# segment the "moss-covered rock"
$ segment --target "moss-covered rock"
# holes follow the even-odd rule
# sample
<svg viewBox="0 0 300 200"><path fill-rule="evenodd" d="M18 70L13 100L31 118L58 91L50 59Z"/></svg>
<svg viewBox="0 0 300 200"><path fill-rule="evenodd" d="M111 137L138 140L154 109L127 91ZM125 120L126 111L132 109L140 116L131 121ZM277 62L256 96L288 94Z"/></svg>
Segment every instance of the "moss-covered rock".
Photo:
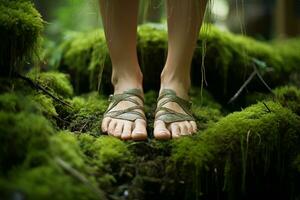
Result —
<svg viewBox="0 0 300 200"><path fill-rule="evenodd" d="M158 90L160 83L160 74L167 56L167 37L166 26L159 24L150 24L148 25L143 25L138 28L138 39L137 46L139 62L144 75L144 88L146 91L150 89Z"/></svg>
<svg viewBox="0 0 300 200"><path fill-rule="evenodd" d="M44 110L40 109L42 100L33 95L11 94L4 94L0 96L0 126L1 156L0 193L10 198L14 193L32 199L62 199L75 199L78 195L83 199L119 199L125 198L134 199L146 199L161 198L168 199L229 197L239 199L244 195L255 198L260 194L266 194L272 190L274 195L284 194L292 198L300 194L291 190L300 184L292 177L297 176L300 135L300 119L295 113L277 103L270 101L256 104L239 112L232 113L225 117L222 116L221 108L205 90L201 96L200 89L194 88L191 93L194 113L200 128L199 133L194 136L163 142L152 140L141 142L125 142L109 136L100 136L99 123L108 103L105 98L96 93L87 94L80 97L75 97L69 101L71 107L63 111L69 114L69 118L63 118L61 109L56 109L57 116L69 122L65 127L75 132L65 131L55 131L50 122L44 116ZM155 108L157 93L150 92L145 94L147 107L151 114ZM294 98L289 98L291 102L298 100ZM275 182L273 177L281 177ZM8 157L11 161L7 163Z"/></svg>
<svg viewBox="0 0 300 200"><path fill-rule="evenodd" d="M100 123L102 119L103 115L103 114L107 108L108 104L107 98L99 95L97 92L93 92L89 94L88 94L78 97L74 97L70 102L73 109L72 108L73 115L72 117L73 119L69 125L70 130L74 131L83 132L87 132L87 131L91 132L95 134L101 134L100 127Z"/></svg>
<svg viewBox="0 0 300 200"><path fill-rule="evenodd" d="M269 93L260 93L258 92L252 93L246 96L247 101L246 105L249 105L257 103L258 101L269 100L273 100L278 102L283 106L290 109L291 110L297 114L300 115L300 90L298 87L291 85L287 85L285 86L281 86L274 89L271 94Z"/></svg>
<svg viewBox="0 0 300 200"><path fill-rule="evenodd" d="M103 75L103 68L110 65L110 60L108 54L107 49L104 38L104 33L99 30L88 33L79 33L72 39L67 40L66 42L61 45L62 56L60 62L59 66L59 70L70 74L72 78L72 83L77 93L82 92L87 92L99 88L103 88L107 86L107 83L104 87L100 86L102 81L108 83L110 79L109 75L105 75L106 70Z"/></svg>
<svg viewBox="0 0 300 200"><path fill-rule="evenodd" d="M70 78L68 74L66 74L59 72L55 71L41 72L37 73L33 71L28 76L38 84L49 91L50 92L54 93L61 96L62 97L72 97L73 95L73 88L70 82Z"/></svg>
<svg viewBox="0 0 300 200"><path fill-rule="evenodd" d="M285 107L289 108L290 109L294 112L298 114L300 117L300 88L298 88L294 86L282 86L284 87L279 87L274 89L274 91L275 99L279 102Z"/></svg>
<svg viewBox="0 0 300 200"><path fill-rule="evenodd" d="M33 60L34 55L38 55L38 45L43 27L43 22L40 15L33 5L30 1L20 1L0 0L0 36L1 40L0 55L0 76L6 76L10 74L15 71L19 71L21 67L25 64L25 61L29 62Z"/></svg>
<svg viewBox="0 0 300 200"><path fill-rule="evenodd" d="M51 103L47 102L44 105L45 99L43 98L37 98L33 94L25 95L19 92L4 93L0 95L0 127L1 131L0 135L1 143L0 154L1 172L5 173L11 169L26 163L27 166L32 167L46 161L49 156L43 150L48 147L50 137L55 131L54 127L53 127L49 117L51 111L53 115L57 115L55 109Z"/></svg>
<svg viewBox="0 0 300 200"><path fill-rule="evenodd" d="M103 191L99 188L95 178L89 173L95 173L96 170L91 166L86 163L88 160L86 155L85 155L75 134L65 131L61 131L48 137L47 143L40 141L40 145L44 148L36 149L31 149L26 154L26 160L23 165L17 167L10 170L7 177L4 180L0 178L0 187L1 195L5 194L6 198L11 198L17 193L21 196L31 199L106 199ZM41 160L32 165L32 161L36 161L38 158L31 155L45 155L47 159ZM37 135L32 135L30 139L35 139ZM27 148L28 144L26 142L22 148ZM31 165L28 165L28 160L31 160Z"/></svg>
<svg viewBox="0 0 300 200"><path fill-rule="evenodd" d="M259 103L247 108L240 112L233 113L223 118L217 123L195 137L184 138L174 142L174 146L172 151L170 168L177 173L181 174L178 178L183 181L185 192L182 194L187 198L195 198L199 197L212 198L224 195L228 195L230 199L235 198L239 199L244 196L248 198L271 194L275 196L286 197L286 195L291 194L291 199L300 194L294 194L295 182L293 178L295 172L293 166L293 162L299 152L300 126L300 118L289 110L274 102L269 101L264 103Z"/></svg>
<svg viewBox="0 0 300 200"><path fill-rule="evenodd" d="M24 162L24 161L31 152L43 150L48 144L48 138L54 131L51 125L44 117L34 114L26 112L17 113L9 113L1 111L0 113L1 129L0 133L1 143L0 161L1 165L1 172L5 172L10 169ZM32 162L39 162L40 159L36 157L32 157ZM34 121L34 125L32 124Z"/></svg>
<svg viewBox="0 0 300 200"><path fill-rule="evenodd" d="M206 74L207 88L218 100L224 103L228 101L242 85L253 71L254 64L258 70L270 87L273 87L291 82L296 83L295 77L299 72L298 62L299 57L292 49L299 48L300 44L297 39L292 42L287 42L283 51L276 47L277 43L270 43L260 42L248 37L233 34L229 32L222 31L210 25L205 25L199 36L192 64L192 82L194 86L199 86L203 83L200 78L201 74L202 55L205 53L205 58L204 62ZM99 30L84 34L79 34L74 38L65 42L62 46L63 50L63 54L59 64L59 68L72 75L76 84L77 92L86 92L89 84L91 89L96 88L100 80L106 94L111 92L110 76L111 66L103 32ZM160 73L165 61L167 49L167 35L165 25L149 24L139 26L138 33L138 52L139 60L143 73L148 75L143 78L146 91L150 89L158 89L160 77ZM248 91L267 91L258 78L254 78L248 86ZM98 77L90 78L90 73L99 75ZM243 97L245 92L240 95L239 101L244 101ZM81 76L76 78L75 74L81 74ZM85 87L79 90L79 86Z"/></svg>
<svg viewBox="0 0 300 200"><path fill-rule="evenodd" d="M6 199L10 199L17 195L18 197L31 199L35 200L44 199L48 200L55 199L59 200L68 199L78 199L82 200L95 199L105 199L102 193L98 194L96 193L83 183L82 183L77 179L67 174L61 169L57 166L41 166L34 168L22 170L15 171L10 181L5 183L0 184L5 186L6 190L1 194L5 194Z"/></svg>
<svg viewBox="0 0 300 200"><path fill-rule="evenodd" d="M294 86L285 86L274 89L272 94L263 93L253 96L256 104L225 116L228 110L220 105L226 102L238 89L250 74L255 66L268 84L272 87L289 83L299 85L299 67L300 57L297 51L300 47L299 38L285 43L277 42L267 43L222 31L212 26L205 25L198 39L192 65L192 82L194 87L203 84L201 69L203 54L208 85L206 91L195 87L191 90L192 109L199 128L197 135L169 141L156 141L151 138L157 93L149 90L159 88L160 73L167 55L167 34L165 25L149 24L138 27L138 56L144 76L145 88L145 109L147 113L149 140L141 142L125 142L109 136L104 136L100 129L100 123L108 104L107 97L99 94L95 89L100 89L104 95L113 92L110 82L111 66L103 32L98 30L87 33L79 33L65 41L60 48L62 55L55 71L28 73L33 82L17 79L1 78L0 95L0 199L151 199L251 199L265 197L279 199L299 199L300 156L300 90ZM30 62L39 46L40 34L43 26L41 17L29 0L0 0L0 36L3 40L0 49L0 76L6 76L22 67L25 61ZM264 92L264 86L255 78L247 87L248 91ZM33 87L35 82L50 93ZM244 92L235 104L242 105ZM74 96L73 86L76 94L86 93L80 96Z"/></svg>

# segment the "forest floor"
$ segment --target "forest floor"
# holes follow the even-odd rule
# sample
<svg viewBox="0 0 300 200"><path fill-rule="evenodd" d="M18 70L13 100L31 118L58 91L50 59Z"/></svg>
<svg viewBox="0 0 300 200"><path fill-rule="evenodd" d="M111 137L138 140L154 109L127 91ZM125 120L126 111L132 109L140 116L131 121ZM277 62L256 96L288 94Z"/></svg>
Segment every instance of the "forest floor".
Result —
<svg viewBox="0 0 300 200"><path fill-rule="evenodd" d="M108 105L108 95L113 91L110 82L111 66L103 32L99 30L76 34L55 48L49 49L38 48L43 24L38 13L29 2L0 0L0 30L1 38L6 38L0 48L1 83L0 88L0 199L245 199L262 198L285 199L299 199L300 173L300 68L300 39L293 39L282 42L262 42L251 38L222 31L210 25L208 30L200 33L192 65L192 87L191 91L192 111L200 130L195 135L167 141L158 141L152 138L153 116L156 104L159 75L167 52L167 36L165 26L158 24L148 24L138 27L138 55L145 78L145 109L148 121L149 138L145 141L124 141L103 134L100 129L102 116ZM35 55L42 55L45 62L53 64L46 65L42 62L36 62L38 67L29 66ZM11 14L15 20L10 20Z"/></svg>

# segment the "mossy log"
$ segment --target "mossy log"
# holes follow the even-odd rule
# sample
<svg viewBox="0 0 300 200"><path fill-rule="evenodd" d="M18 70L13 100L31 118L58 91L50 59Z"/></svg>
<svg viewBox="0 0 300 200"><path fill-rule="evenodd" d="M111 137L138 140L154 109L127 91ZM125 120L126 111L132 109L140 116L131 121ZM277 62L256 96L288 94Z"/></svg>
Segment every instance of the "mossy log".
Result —
<svg viewBox="0 0 300 200"><path fill-rule="evenodd" d="M16 71L20 71L21 68L27 63L33 63L34 59L37 58L41 33L43 29L43 21L38 11L34 8L33 4L29 1L21 0L16 1L12 0L0 0L0 36L1 40L0 51L0 77L11 75Z"/></svg>
<svg viewBox="0 0 300 200"><path fill-rule="evenodd" d="M300 39L294 39L287 43L281 42L267 43L258 41L248 37L234 34L226 31L222 31L210 25L204 25L197 42L197 47L193 58L192 67L192 82L194 86L199 86L204 83L201 75L202 58L204 58L205 78L208 85L206 88L220 101L226 103L238 90L250 75L253 71L255 66L267 84L272 88L276 86L283 85L291 82L297 85L297 73L299 77L299 67L300 57L297 50L300 50ZM61 45L62 55L58 68L70 74L74 77L75 89L76 93L86 92L92 89L97 89L100 85L104 93L111 93L110 77L111 65L107 49L103 32L99 30L87 33L81 33ZM144 77L144 84L146 91L150 89L158 89L161 71L165 61L167 53L167 33L164 25L154 24L147 24L139 27L138 32L138 54L139 60L143 73L148 75ZM254 78L246 88L250 91L268 91L263 84L258 78Z"/></svg>

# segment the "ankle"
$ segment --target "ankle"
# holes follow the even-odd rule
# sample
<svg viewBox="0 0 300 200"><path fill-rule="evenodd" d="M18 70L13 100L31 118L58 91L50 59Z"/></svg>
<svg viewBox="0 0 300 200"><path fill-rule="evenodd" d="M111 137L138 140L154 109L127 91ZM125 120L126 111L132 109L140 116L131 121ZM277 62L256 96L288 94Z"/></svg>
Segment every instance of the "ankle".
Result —
<svg viewBox="0 0 300 200"><path fill-rule="evenodd" d="M171 67L170 66L172 65L168 65L166 64L161 74L161 85L168 86L177 86L181 85L182 88L187 91L189 90L191 82L190 78L190 74L189 70L185 69L183 71L182 67L180 68L175 66Z"/></svg>
<svg viewBox="0 0 300 200"><path fill-rule="evenodd" d="M190 88L190 81L188 80L183 80L178 78L168 79L164 79L162 76L161 78L161 83L160 92L164 89L171 89L175 91L178 96L185 99L189 99L188 93Z"/></svg>
<svg viewBox="0 0 300 200"><path fill-rule="evenodd" d="M121 93L129 89L136 88L143 90L142 84L143 78L142 74L136 75L137 76L131 75L131 76L127 74L123 74L122 76L117 76L119 75L114 74L114 76L112 76L112 83L114 87L114 93L116 94Z"/></svg>

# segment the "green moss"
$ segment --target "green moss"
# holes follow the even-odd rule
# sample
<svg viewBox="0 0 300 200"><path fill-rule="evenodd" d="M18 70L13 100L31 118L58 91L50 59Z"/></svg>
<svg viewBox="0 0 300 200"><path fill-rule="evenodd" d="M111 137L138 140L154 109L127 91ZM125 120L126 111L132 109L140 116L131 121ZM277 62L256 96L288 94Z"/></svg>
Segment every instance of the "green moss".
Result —
<svg viewBox="0 0 300 200"><path fill-rule="evenodd" d="M52 117L57 116L57 114L51 100L42 94L32 95L33 94L25 95L19 92L11 93L13 92L0 95L1 125L0 124L1 134L1 140L3 143L1 146L1 162L4 170L8 170L16 164L22 164L30 166L45 162L49 157L45 151L41 151L48 147L48 139L50 135L54 133L54 128L51 126L56 124Z"/></svg>
<svg viewBox="0 0 300 200"><path fill-rule="evenodd" d="M57 117L58 115L52 99L44 94L39 93L35 95L34 94L33 99L40 104L42 113L46 116L51 117Z"/></svg>
<svg viewBox="0 0 300 200"><path fill-rule="evenodd" d="M51 153L56 156L58 156L69 164L76 169L84 169L84 156L82 152L81 151L78 140L77 141L76 135L70 132L66 131L62 131L60 132L59 132L55 135L51 137L50 141Z"/></svg>
<svg viewBox="0 0 300 200"><path fill-rule="evenodd" d="M55 125L55 120L58 116L58 113L56 111L55 105L52 98L41 93L33 91L27 91L24 93L30 93L26 95L20 90L21 91L6 93L0 95L0 108L2 111L16 113L26 111L24 112L33 113L44 116L48 119Z"/></svg>
<svg viewBox="0 0 300 200"><path fill-rule="evenodd" d="M288 57L285 52L275 48L273 43L260 42L248 37L233 34L229 32L222 31L210 25L204 25L203 29L200 33L192 64L192 82L194 86L201 86L201 73L202 53L205 49L205 60L206 79L208 83L207 89L215 98L223 103L227 102L237 91L252 72L254 63L266 82L272 87L285 84L292 80L295 74L299 74L299 70L297 66L299 56L293 53ZM68 41L63 44L63 53L59 68L72 75L77 92L87 92L88 85L92 84L94 89L101 77L102 91L107 94L111 93L112 89L110 81L111 69L111 65L105 42L104 34L100 31L94 31L87 34L79 34L74 38ZM144 77L145 89L146 90L159 88L160 73L166 59L167 45L167 36L166 29L163 25L153 24L146 24L138 27L138 45L137 45L139 61L143 73L148 75ZM266 88L256 77L247 88L249 92L255 90L264 92ZM284 48L290 52L295 47L299 45L296 39L296 43L288 42ZM91 71L81 71L87 68L93 71L93 74L102 74L98 77L90 78ZM237 100L242 101L245 93L243 92ZM97 71L103 69L103 74ZM205 48L201 48L205 41ZM94 47L99 44L99 48ZM86 67L90 65L94 67Z"/></svg>
<svg viewBox="0 0 300 200"><path fill-rule="evenodd" d="M144 88L146 91L150 89L151 90L158 90L160 85L160 74L164 65L166 59L167 53L167 34L166 29L163 25L155 24L150 24L146 25L142 25L138 27L138 41L137 45L139 61L142 71L144 75Z"/></svg>
<svg viewBox="0 0 300 200"><path fill-rule="evenodd" d="M192 110L193 114L196 119L198 126L199 129L202 130L206 129L209 125L214 123L215 122L216 122L222 117L221 106L211 95L206 89L202 90L202 92L200 88L192 88L191 92L190 93L192 105Z"/></svg>
<svg viewBox="0 0 300 200"><path fill-rule="evenodd" d="M38 103L33 100L32 97L33 96L26 96L20 93L5 93L0 95L0 110L2 111L16 113L21 111L25 111L33 113L40 113L40 111Z"/></svg>
<svg viewBox="0 0 300 200"><path fill-rule="evenodd" d="M274 89L275 99L280 102L283 106L288 108L290 109L299 115L300 115L300 89L294 86L285 86L277 88Z"/></svg>
<svg viewBox="0 0 300 200"><path fill-rule="evenodd" d="M102 136L99 138L95 139L93 143L86 147L85 151L89 152L91 156L95 159L97 165L101 166L118 164L131 159L130 153L127 148L126 143L125 143L118 139L113 137L107 136ZM86 136L84 136L79 138L83 143L87 140ZM106 166L108 170L111 167L107 166Z"/></svg>
<svg viewBox="0 0 300 200"><path fill-rule="evenodd" d="M85 92L96 89L100 87L100 83L104 66L108 64L109 58L106 45L104 41L104 33L98 30L89 33L79 34L71 40L65 42L61 47L63 53L59 68L60 70L68 72L72 76L73 80L73 84L76 92ZM104 81L111 78L103 77Z"/></svg>
<svg viewBox="0 0 300 200"><path fill-rule="evenodd" d="M40 103L36 100L27 101L34 96L25 96L21 94L6 94L0 95L0 130L1 151L0 156L1 171L0 178L0 191L5 190L4 194L11 195L16 191L31 199L46 199L53 198L75 199L79 194L81 199L109 198L119 199L124 197L124 192L128 191L128 199L152 198L157 197L167 199L193 199L198 197L215 196L223 197L228 196L238 199L246 193L255 196L261 192L265 194L269 191L265 186L270 186L272 190L284 185L281 190L290 197L299 193L290 191L299 184L292 178L297 175L297 156L300 152L300 118L293 112L277 103L270 101L259 103L243 110L223 117L219 106L208 93L204 92L202 98L199 89L194 89L191 94L194 102L193 110L199 124L199 133L194 136L163 142L156 141L140 142L125 142L109 136L97 136L102 115L108 104L105 98L96 93L87 94L80 97L75 97L70 101L72 108L68 111L71 116L67 119L74 124L67 127L76 131L54 131L50 123L42 115L44 110L38 109ZM155 106L157 93L148 91L146 104L151 112ZM282 96L286 99L295 100L294 95ZM276 182L273 177L284 177ZM8 156L12 161L7 163ZM59 117L61 111L56 110Z"/></svg>
<svg viewBox="0 0 300 200"><path fill-rule="evenodd" d="M199 37L198 44L201 47L202 42L206 40L205 59L206 79L208 83L207 89L219 100L226 102L234 95L250 75L253 70L253 64L256 64L260 73L268 84L272 87L286 83L289 79L285 78L294 73L299 72L297 67L290 66L286 66L284 60L286 59L283 54L275 49L271 44L260 42L248 37L233 34L229 32L219 30L213 26L209 26L206 31L202 31ZM263 85L256 77L247 88L250 91L266 91ZM195 51L194 63L200 67L201 63L202 47ZM191 73L195 75L196 81L200 75L199 70L196 70ZM242 102L245 91L240 95L239 100ZM257 65L255 61L259 61L262 65Z"/></svg>
<svg viewBox="0 0 300 200"><path fill-rule="evenodd" d="M42 166L31 169L21 170L14 174L10 182L14 183L10 186L10 193L12 197L13 191L18 191L20 195L30 199L79 199L83 200L92 199L98 199L100 198L105 199L103 195L99 197L99 195L94 193L90 188L77 180L76 178L66 174L59 167L54 165L50 166Z"/></svg>
<svg viewBox="0 0 300 200"><path fill-rule="evenodd" d="M100 129L100 123L102 119L103 115L103 114L106 110L108 105L108 103L107 99L102 96L101 96L96 92L92 92L94 93L87 94L80 97L76 97L71 100L71 105L73 108L73 119L69 126L69 128L73 131L85 132L89 131L95 134L101 134Z"/></svg>
<svg viewBox="0 0 300 200"><path fill-rule="evenodd" d="M147 92L144 95L144 99L145 113L149 115L155 111L158 95L158 93L152 90Z"/></svg>
<svg viewBox="0 0 300 200"><path fill-rule="evenodd" d="M285 86L276 87L276 88L272 90L272 94L268 93L257 93L259 92L252 93L246 96L247 102L246 106L247 105L249 105L258 102L256 101L269 100L273 100L278 102L283 106L290 109L291 110L297 114L300 115L300 104L299 106L300 98L300 89L295 86L291 85L287 85Z"/></svg>
<svg viewBox="0 0 300 200"><path fill-rule="evenodd" d="M293 39L289 39L280 41L274 41L272 46L282 57L283 62L285 66L285 68L281 69L285 72L286 72L290 70L298 69L299 67L298 63L300 62L300 58L298 53L300 50L300 39L298 38L291 38ZM291 73L289 77L292 81L292 83L297 84L299 87L299 73Z"/></svg>
<svg viewBox="0 0 300 200"><path fill-rule="evenodd" d="M25 1L17 1L1 0L0 7L0 38L2 38L0 50L0 58L1 76L6 76L16 70L21 70L16 67L22 67L25 61L30 61L34 56L38 54L37 50L39 45L38 44L43 27L42 20L40 15L31 2Z"/></svg>
<svg viewBox="0 0 300 200"><path fill-rule="evenodd" d="M63 97L71 97L73 94L73 89L71 84L69 75L60 72L54 71L48 71L50 72L46 72L36 73L32 72L29 74L32 79L45 88Z"/></svg>
<svg viewBox="0 0 300 200"><path fill-rule="evenodd" d="M39 151L43 149L48 146L48 138L54 131L51 125L44 117L34 114L28 112L12 113L5 112L1 111L0 114L0 138L1 142L0 155L1 171L4 172L8 170L17 165L22 164L28 154L32 151Z"/></svg>
<svg viewBox="0 0 300 200"><path fill-rule="evenodd" d="M260 103L249 107L240 112L235 112L223 118L215 124L197 136L193 137L185 138L175 141L171 158L174 162L170 165L170 169L175 166L175 171L179 171L187 182L185 194L189 197L196 197L206 192L208 194L216 190L210 188L219 188L221 193L222 189L230 196L237 197L251 191L259 192L264 190L265 185L271 184L275 187L287 186L283 184L294 184L289 182L293 176L288 169L291 169L292 161L299 151L300 122L300 118L289 110L274 102L269 101L264 104ZM283 173L285 178L274 184L271 177L276 177ZM289 188L285 187L283 189L288 194ZM218 179L218 183L214 181L214 177Z"/></svg>

